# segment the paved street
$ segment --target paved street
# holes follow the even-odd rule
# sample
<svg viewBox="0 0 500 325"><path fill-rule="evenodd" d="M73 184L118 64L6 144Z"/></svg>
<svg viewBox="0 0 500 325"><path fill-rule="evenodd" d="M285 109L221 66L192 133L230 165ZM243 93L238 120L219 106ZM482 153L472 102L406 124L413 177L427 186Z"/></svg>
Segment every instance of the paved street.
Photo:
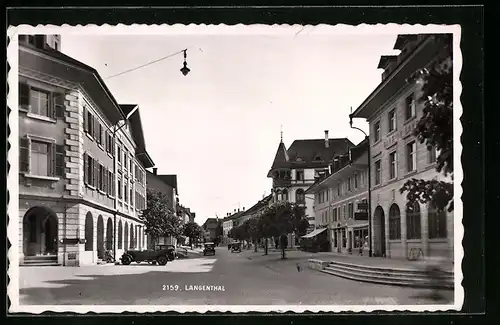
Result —
<svg viewBox="0 0 500 325"><path fill-rule="evenodd" d="M453 298L453 291L442 291L443 296L447 299L437 302L425 297L430 294L429 290L371 284L351 281L308 269L306 265L307 256L294 256L294 252L289 252L290 259L280 260L280 252L271 252L269 256L264 257L262 252L245 251L241 253L230 253L226 248L217 248L216 256L198 257L175 261L164 266L155 266L146 264L89 266L85 267L21 267L20 272L20 304L56 305L122 305L144 305L148 304L163 305L175 304L206 305L275 305L294 304L311 305L326 304L345 305L364 304L391 305L451 303ZM301 265L301 272L297 272L297 264Z"/></svg>

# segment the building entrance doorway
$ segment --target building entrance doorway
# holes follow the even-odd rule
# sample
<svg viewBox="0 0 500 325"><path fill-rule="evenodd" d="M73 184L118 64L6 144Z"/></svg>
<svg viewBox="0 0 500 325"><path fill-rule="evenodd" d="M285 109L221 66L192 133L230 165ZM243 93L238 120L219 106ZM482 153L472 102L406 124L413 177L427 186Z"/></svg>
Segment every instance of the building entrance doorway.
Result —
<svg viewBox="0 0 500 325"><path fill-rule="evenodd" d="M58 223L57 216L51 209L44 207L32 207L25 215L23 221L23 252L25 256L53 255L57 255L58 245Z"/></svg>
<svg viewBox="0 0 500 325"><path fill-rule="evenodd" d="M375 256L384 257L386 256L386 252L385 229L385 215L382 207L378 206L375 210L374 215L374 222L373 226L375 235L375 245L374 250Z"/></svg>

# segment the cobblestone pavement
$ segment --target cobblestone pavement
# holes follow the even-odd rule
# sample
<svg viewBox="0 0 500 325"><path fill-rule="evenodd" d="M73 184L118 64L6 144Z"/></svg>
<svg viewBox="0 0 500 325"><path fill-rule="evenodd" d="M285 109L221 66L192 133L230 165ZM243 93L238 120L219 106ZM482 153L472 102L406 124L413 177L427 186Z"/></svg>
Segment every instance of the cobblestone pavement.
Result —
<svg viewBox="0 0 500 325"><path fill-rule="evenodd" d="M262 257L262 252L231 253L222 247L217 249L216 256L196 257L172 262L164 266L156 266L145 264L89 266L85 267L20 267L20 304L53 305L147 305L271 305L362 305L366 304L379 305L451 304L453 299L453 291L442 291L443 299L438 301L430 299L430 290L371 284L352 281L308 269L305 263L308 257L290 252L288 260L280 260L280 252L271 252L269 256ZM300 273L296 268L300 264Z"/></svg>

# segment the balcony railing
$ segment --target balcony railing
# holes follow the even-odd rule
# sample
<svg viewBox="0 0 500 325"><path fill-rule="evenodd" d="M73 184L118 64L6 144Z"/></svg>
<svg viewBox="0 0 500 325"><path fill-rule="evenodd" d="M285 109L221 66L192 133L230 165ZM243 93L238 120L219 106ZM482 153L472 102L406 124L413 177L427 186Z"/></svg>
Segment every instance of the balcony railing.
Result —
<svg viewBox="0 0 500 325"><path fill-rule="evenodd" d="M304 179L302 180L291 180L291 184L296 185L304 184L305 185L313 184L316 181L313 179Z"/></svg>

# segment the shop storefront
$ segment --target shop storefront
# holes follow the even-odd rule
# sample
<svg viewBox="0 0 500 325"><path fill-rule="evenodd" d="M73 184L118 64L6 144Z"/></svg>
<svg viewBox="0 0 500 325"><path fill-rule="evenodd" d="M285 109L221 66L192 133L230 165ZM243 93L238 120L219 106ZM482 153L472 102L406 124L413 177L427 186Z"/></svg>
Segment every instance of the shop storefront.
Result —
<svg viewBox="0 0 500 325"><path fill-rule="evenodd" d="M331 250L334 252L353 254L352 253L367 255L369 249L368 238L368 223L365 221L360 221L352 219L348 219L345 223L335 223L331 229Z"/></svg>

